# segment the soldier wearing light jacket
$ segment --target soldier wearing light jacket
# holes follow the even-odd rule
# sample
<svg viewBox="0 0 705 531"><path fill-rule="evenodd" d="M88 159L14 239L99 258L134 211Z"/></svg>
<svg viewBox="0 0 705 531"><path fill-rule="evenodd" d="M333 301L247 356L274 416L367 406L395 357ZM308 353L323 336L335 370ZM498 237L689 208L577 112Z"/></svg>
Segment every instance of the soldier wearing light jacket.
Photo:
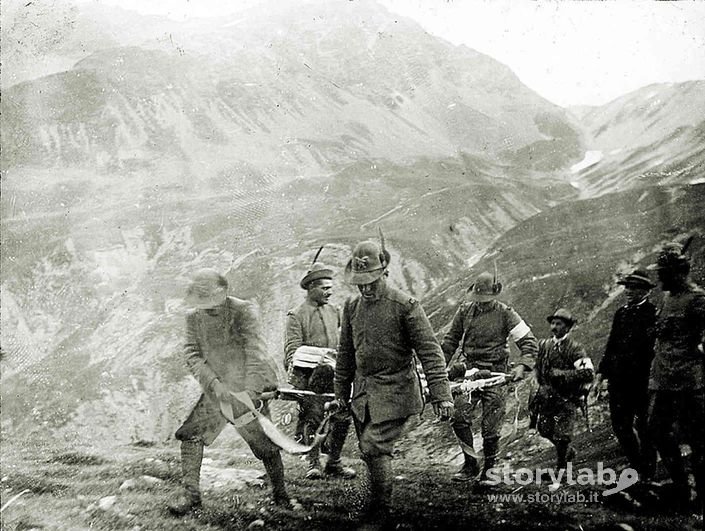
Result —
<svg viewBox="0 0 705 531"><path fill-rule="evenodd" d="M535 372L539 388L530 405L531 412L538 431L544 437L548 439L555 445L557 457L556 468L563 469L575 458L576 452L571 443L578 409L594 377L593 363L581 345L568 334L577 321L568 310L560 308L547 318L552 332L552 338L540 340Z"/></svg>
<svg viewBox="0 0 705 531"><path fill-rule="evenodd" d="M289 371L291 384L297 389L310 390L319 393L329 393L333 391L333 369L326 365L320 365L314 369L292 367L292 358L297 349L304 345L331 349L332 353L338 346L340 322L339 308L328 303L333 290L333 270L318 262L314 262L309 270L300 282L301 288L306 290L306 298L302 304L288 312L287 317L285 343L285 368ZM325 467L321 470L320 459L320 451L317 445L308 455L309 467L305 477L312 480L321 478L325 475L346 479L353 479L357 473L351 468L343 466L340 457L350 425L350 417L341 412L331 416L331 430L327 439L328 457ZM323 402L317 397L305 397L300 400L299 422L302 431L306 426L308 433L313 433L324 419Z"/></svg>
<svg viewBox="0 0 705 531"><path fill-rule="evenodd" d="M244 404L233 398L231 392L247 391L254 400L260 392L276 387L277 380L274 365L268 361L256 304L227 295L228 281L214 269L203 269L196 273L188 289L186 301L195 308L187 314L184 352L187 366L200 385L203 393L184 423L175 434L177 440L181 441L181 454L183 491L169 508L173 514L183 515L201 505L201 495L199 487L200 473L204 447L210 445L228 422L221 412L221 402L230 403L236 421L242 422L236 429L258 459L262 460L272 487L274 502L283 507L299 509L300 505L288 496L284 482L284 471L279 448L266 436L260 425Z"/></svg>
<svg viewBox="0 0 705 531"><path fill-rule="evenodd" d="M512 339L521 350L521 357L512 372L512 381L523 379L525 371L532 370L537 349L536 340L529 327L512 308L496 300L501 290L501 286L490 273L484 272L479 275L469 291L468 297L469 301L461 304L454 317L450 328L443 340L442 347L448 366L448 372L450 380L462 378L466 370L475 368L497 372L508 371L509 353L508 339ZM475 401L480 400L482 405L481 429L483 440L484 461L480 480L486 479L487 471L494 467L499 451L500 430L505 411L507 388L502 385L475 393L473 403L469 403L464 395L457 395L455 402L455 415L451 424L464 454L464 463L460 471L453 476L454 481L469 481L475 479L480 471L473 444L472 417ZM459 356L454 356L460 346Z"/></svg>
<svg viewBox="0 0 705 531"><path fill-rule="evenodd" d="M361 453L369 473L370 501L369 514L374 517L387 515L392 490L391 459L394 443L401 435L408 418L423 411L423 399L415 367L414 352L422 364L427 380L434 412L441 417L450 417L454 410L442 352L425 313L417 300L387 284L386 271L389 261L389 253L371 240L357 244L344 272L347 282L358 285L360 296L348 299L344 305L340 341L335 376L335 391L337 402L351 407Z"/></svg>

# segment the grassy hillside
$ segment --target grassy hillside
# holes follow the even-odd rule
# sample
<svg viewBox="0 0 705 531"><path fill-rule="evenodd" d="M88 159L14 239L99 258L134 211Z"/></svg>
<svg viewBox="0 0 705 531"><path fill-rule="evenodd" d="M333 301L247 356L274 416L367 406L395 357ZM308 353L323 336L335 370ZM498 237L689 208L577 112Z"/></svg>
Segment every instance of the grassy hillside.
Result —
<svg viewBox="0 0 705 531"><path fill-rule="evenodd" d="M483 270L492 271L496 260L504 290L500 298L514 306L530 324L538 336L548 337L548 325L544 318L558 307L567 307L580 319L574 335L584 343L595 361L600 360L614 311L625 301L620 296L622 290L615 283L619 275L654 262L657 251L663 243L674 240L681 241L691 234L695 236L689 252L693 259L692 278L701 285L705 284L705 212L702 208L705 200L705 184L680 187L655 187L636 189L591 199L567 202L542 212L524 221L496 240L482 259L458 279L440 286L426 301L436 327L442 328L452 316L456 303L461 299L477 274ZM657 288L651 295L656 302L661 298Z"/></svg>

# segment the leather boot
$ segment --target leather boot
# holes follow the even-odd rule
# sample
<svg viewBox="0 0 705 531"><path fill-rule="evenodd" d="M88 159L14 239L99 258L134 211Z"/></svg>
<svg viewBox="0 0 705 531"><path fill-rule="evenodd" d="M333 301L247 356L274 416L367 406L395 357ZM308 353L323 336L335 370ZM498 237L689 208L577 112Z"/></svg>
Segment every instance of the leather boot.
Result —
<svg viewBox="0 0 705 531"><path fill-rule="evenodd" d="M357 474L354 469L344 466L340 460L333 461L333 460L329 458L323 471L326 476L334 477L344 479L351 479L355 478Z"/></svg>
<svg viewBox="0 0 705 531"><path fill-rule="evenodd" d="M569 441L556 441L555 443L557 460L556 458L556 470L566 469L568 463L573 461L576 457L577 453L574 447L570 443Z"/></svg>
<svg viewBox="0 0 705 531"><path fill-rule="evenodd" d="M168 507L170 512L177 516L182 516L201 506L201 496L199 487L200 479L200 472L203 455L204 444L199 441L182 441L181 446L182 482L183 487L182 491L179 495Z"/></svg>
<svg viewBox="0 0 705 531"><path fill-rule="evenodd" d="M320 457L320 450L316 447L311 450L308 455L308 463L309 461L308 469L305 475L305 479L314 480L323 478L323 473L321 472Z"/></svg>
<svg viewBox="0 0 705 531"><path fill-rule="evenodd" d="M265 467L272 491L274 501L278 504L284 500L289 501L289 497L285 486L284 477L284 468L280 453L277 451L265 456L262 460Z"/></svg>
<svg viewBox="0 0 705 531"><path fill-rule="evenodd" d="M346 437L349 429L350 423L349 419L344 419L340 420L333 417L331 424L331 431L327 439L329 452L326 465L323 471L325 475L345 479L351 479L356 477L356 472L351 468L342 465L340 458Z"/></svg>
<svg viewBox="0 0 705 531"><path fill-rule="evenodd" d="M467 482L476 479L480 471L478 461L471 455L463 452L464 458L464 463L461 469L452 476L452 481L461 482Z"/></svg>
<svg viewBox="0 0 705 531"><path fill-rule="evenodd" d="M368 468L369 476L369 502L367 514L371 519L378 520L385 520L389 515L389 510L391 502L392 484L391 456L385 455L371 456L365 459Z"/></svg>
<svg viewBox="0 0 705 531"><path fill-rule="evenodd" d="M483 439L483 448L484 458L482 470L479 479L483 484L487 484L490 480L488 473L495 465L499 452L499 437L487 437Z"/></svg>
<svg viewBox="0 0 705 531"><path fill-rule="evenodd" d="M476 478L479 472L479 466L476 458L472 455L474 452L474 443L472 430L470 426L464 424L460 425L453 423L453 429L464 456L464 463L461 469L452 476L452 481L465 482L470 481Z"/></svg>

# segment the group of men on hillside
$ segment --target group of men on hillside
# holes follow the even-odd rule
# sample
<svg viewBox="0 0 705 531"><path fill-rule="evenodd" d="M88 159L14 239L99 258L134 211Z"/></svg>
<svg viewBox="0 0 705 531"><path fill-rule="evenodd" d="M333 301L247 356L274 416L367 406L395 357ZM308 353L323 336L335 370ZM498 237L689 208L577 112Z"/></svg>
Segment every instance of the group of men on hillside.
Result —
<svg viewBox="0 0 705 531"><path fill-rule="evenodd" d="M455 314L443 341L439 343L420 302L387 283L390 255L383 242L365 241L355 246L344 272L345 281L357 286L360 295L347 299L341 312L328 302L333 288L334 271L316 260L299 284L307 293L305 301L287 314L284 363L294 387L320 394L333 391L336 398L327 404L331 428L325 444L328 457L322 468L318 447L309 453L306 479L315 480L327 476L352 479L356 471L341 464L340 455L352 420L369 480L369 515L384 516L390 507L392 484L391 459L395 442L400 438L409 419L422 411L424 401L415 362L420 360L427 383L430 402L437 417L450 420L465 460L454 481L484 480L497 459L508 386L498 385L468 396L451 393L451 381L499 374L516 383L534 368L539 387L530 404L532 424L556 446L557 466L562 468L576 456L571 440L578 407L595 377L592 360L569 333L577 321L567 309L558 309L547 318L553 337L538 342L527 324L512 308L497 300L503 286L489 273L480 274ZM646 298L653 285L646 272L638 270L621 280L627 292L627 305L618 310L593 390L597 393L609 382L613 428L630 462L645 478L652 478L658 450L674 482L689 496L687 476L672 427L676 420L692 449L697 495L702 504L703 470L703 336L705 332L705 293L688 280L689 261L677 247L666 246L655 264L666 298L659 312ZM204 393L176 435L181 444L184 491L169 509L180 516L200 505L199 474L204 445L210 444L225 426L224 403L231 409L236 429L265 466L276 505L296 510L302 507L287 494L279 448L265 434L251 405L257 403L262 414L268 415L267 402L259 400L263 392L277 388L276 370L267 359L256 305L227 295L227 280L215 270L199 270L188 289L187 300L194 308L187 316L186 361ZM336 354L335 369L318 371L292 366L294 353L303 345L328 349ZM301 439L323 421L323 403L314 396L301 400L297 433ZM482 407L480 427L484 459L480 467L473 439L473 410L479 401ZM512 368L509 359L508 339L515 343L522 354ZM647 388L651 394L651 411L647 411Z"/></svg>

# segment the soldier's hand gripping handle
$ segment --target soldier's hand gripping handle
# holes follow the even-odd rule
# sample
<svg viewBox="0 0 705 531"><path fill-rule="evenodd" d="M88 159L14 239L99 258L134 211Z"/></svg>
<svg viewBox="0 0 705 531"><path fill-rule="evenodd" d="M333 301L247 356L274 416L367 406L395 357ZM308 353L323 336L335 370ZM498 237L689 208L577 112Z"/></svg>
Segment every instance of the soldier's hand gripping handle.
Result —
<svg viewBox="0 0 705 531"><path fill-rule="evenodd" d="M441 401L432 403L433 410L435 415L442 421L449 420L453 417L454 413L454 406L453 402L447 401Z"/></svg>
<svg viewBox="0 0 705 531"><path fill-rule="evenodd" d="M213 394L218 401L225 401L230 400L230 391L221 381L216 378L212 381L210 385L210 389Z"/></svg>
<svg viewBox="0 0 705 531"><path fill-rule="evenodd" d="M590 389L588 397L588 401L592 403L600 400L604 394L607 387L608 381L601 375L603 374L598 373L595 378L595 380Z"/></svg>
<svg viewBox="0 0 705 531"><path fill-rule="evenodd" d="M522 363L513 368L510 374L510 379L514 382L523 380L525 376L526 368Z"/></svg>
<svg viewBox="0 0 705 531"><path fill-rule="evenodd" d="M324 404L324 411L335 413L347 410L349 406L348 403L340 399L335 399Z"/></svg>

